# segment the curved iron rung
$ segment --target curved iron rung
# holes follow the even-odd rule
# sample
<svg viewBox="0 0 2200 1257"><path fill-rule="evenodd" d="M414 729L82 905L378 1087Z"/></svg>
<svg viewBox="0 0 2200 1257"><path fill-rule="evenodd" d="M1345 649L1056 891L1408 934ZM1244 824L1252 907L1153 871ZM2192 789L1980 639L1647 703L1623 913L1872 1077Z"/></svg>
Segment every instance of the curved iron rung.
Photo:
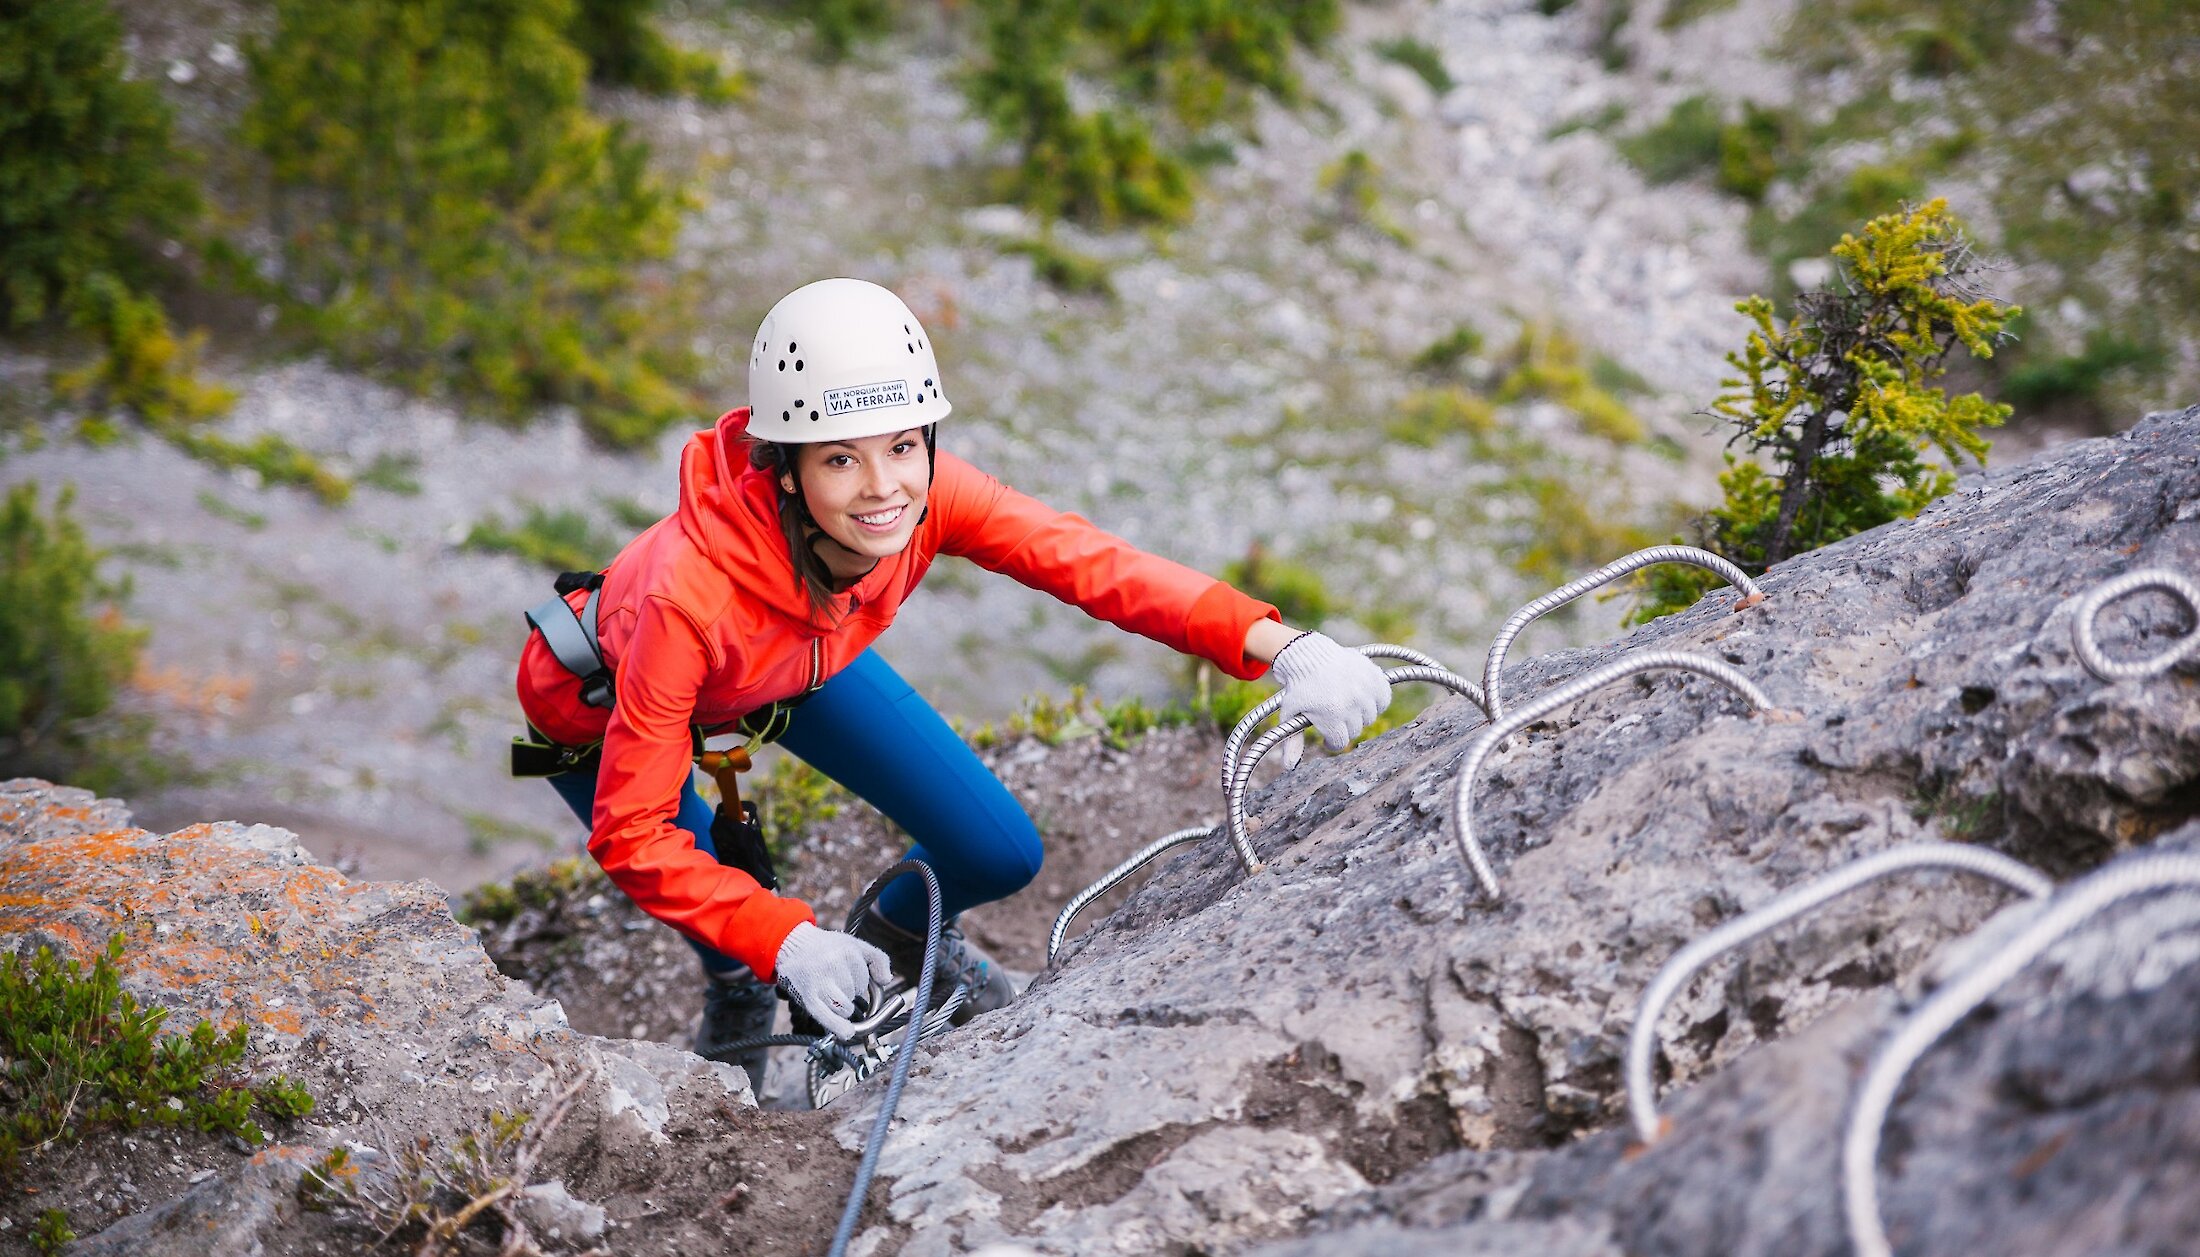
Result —
<svg viewBox="0 0 2200 1257"><path fill-rule="evenodd" d="M1184 828L1149 843L1071 899L1057 916L1049 936L1046 963L1053 965L1073 920L1084 908L1159 855L1177 846L1214 836L1215 826Z"/></svg>
<svg viewBox="0 0 2200 1257"><path fill-rule="evenodd" d="M2103 583L2081 597L2074 611L2072 630L2075 650L2084 666L2097 678L2109 682L2159 676L2200 648L2200 588L2177 572L2161 569L2132 571ZM2097 619L2108 604L2145 589L2165 592L2181 603L2192 624L2183 637L2156 655L2130 660L2111 659L2102 651L2097 636Z"/></svg>
<svg viewBox="0 0 2200 1257"><path fill-rule="evenodd" d="M1482 688L1488 699L1486 707L1493 721L1504 715L1499 683L1504 661L1512 643L1530 623L1590 592L1644 567L1670 563L1693 565L1713 572L1745 593L1734 610L1751 607L1766 596L1753 580L1728 560L1696 547L1667 545L1646 548L1625 556L1524 605L1505 621L1492 641L1482 677Z"/></svg>
<svg viewBox="0 0 2200 1257"><path fill-rule="evenodd" d="M1880 851L1785 891L1759 907L1735 917L1693 941L1672 956L1645 989L1632 1027L1627 1050L1625 1076L1629 1112L1640 1143L1650 1145L1659 1134L1652 1066L1658 1044L1657 1023L1667 1005L1701 969L1715 959L1812 910L1873 881L1911 869L1936 869L1968 872L1986 877L2036 899L2052 892L2053 880L2029 865L1984 848L1944 842L1923 842Z"/></svg>
<svg viewBox="0 0 2200 1257"><path fill-rule="evenodd" d="M1495 901L1501 893L1488 859L1473 836L1471 817L1472 788L1479 769L1498 744L1518 730L1616 680L1652 670L1685 670L1713 679L1741 695L1757 713L1773 710L1771 702L1751 680L1729 665L1698 655L1677 652L1647 651L1624 658L1545 693L1520 710L1494 723L1471 745L1461 763L1448 827L1452 838L1486 894Z"/></svg>
<svg viewBox="0 0 2200 1257"><path fill-rule="evenodd" d="M1860 1085L1842 1142L1844 1205L1853 1247L1863 1257L1891 1257L1892 1249L1881 1220L1876 1180L1876 1163L1882 1130L1895 1095L1911 1066L1947 1031L2050 946L2096 914L2124 900L2152 891L2180 887L2200 888L2200 853L2174 852L2132 858L2092 874L2060 890L2014 938L1935 991L1881 1046Z"/></svg>

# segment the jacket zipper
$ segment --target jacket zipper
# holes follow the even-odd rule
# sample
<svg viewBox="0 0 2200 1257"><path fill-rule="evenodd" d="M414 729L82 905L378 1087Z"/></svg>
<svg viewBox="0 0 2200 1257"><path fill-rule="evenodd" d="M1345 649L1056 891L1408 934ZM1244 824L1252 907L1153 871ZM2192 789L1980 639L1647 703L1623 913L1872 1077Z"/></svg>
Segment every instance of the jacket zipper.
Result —
<svg viewBox="0 0 2200 1257"><path fill-rule="evenodd" d="M822 668L822 638L813 638L811 646L811 664L810 679L806 692L813 692L823 685Z"/></svg>

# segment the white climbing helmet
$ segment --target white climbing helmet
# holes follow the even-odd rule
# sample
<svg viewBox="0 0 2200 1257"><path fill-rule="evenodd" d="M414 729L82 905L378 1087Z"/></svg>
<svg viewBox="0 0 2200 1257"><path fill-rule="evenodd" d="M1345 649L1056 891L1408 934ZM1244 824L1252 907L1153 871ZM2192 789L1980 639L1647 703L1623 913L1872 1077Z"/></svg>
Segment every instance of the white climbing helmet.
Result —
<svg viewBox="0 0 2200 1257"><path fill-rule="evenodd" d="M951 405L942 397L936 358L923 327L901 298L880 285L849 278L833 278L806 284L780 299L762 321L753 346L749 376L750 436L788 444L845 440L929 426L950 413Z"/></svg>

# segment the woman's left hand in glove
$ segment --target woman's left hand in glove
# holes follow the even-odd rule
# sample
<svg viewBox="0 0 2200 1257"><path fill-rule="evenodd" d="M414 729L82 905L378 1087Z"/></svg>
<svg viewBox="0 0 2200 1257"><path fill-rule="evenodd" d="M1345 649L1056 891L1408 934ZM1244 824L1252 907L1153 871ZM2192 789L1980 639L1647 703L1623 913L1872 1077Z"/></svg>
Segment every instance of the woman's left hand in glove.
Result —
<svg viewBox="0 0 2200 1257"><path fill-rule="evenodd" d="M1282 688L1279 721L1285 721L1304 713L1331 751L1343 750L1389 706L1391 687L1381 668L1372 659L1344 647L1322 634L1310 631L1291 640L1273 659L1271 676Z"/></svg>

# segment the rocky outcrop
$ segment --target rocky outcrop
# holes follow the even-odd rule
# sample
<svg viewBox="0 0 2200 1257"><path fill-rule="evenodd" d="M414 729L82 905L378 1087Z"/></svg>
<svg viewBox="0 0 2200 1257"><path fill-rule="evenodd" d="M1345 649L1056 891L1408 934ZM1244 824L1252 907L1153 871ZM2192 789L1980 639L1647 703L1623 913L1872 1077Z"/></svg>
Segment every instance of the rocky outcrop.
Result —
<svg viewBox="0 0 2200 1257"><path fill-rule="evenodd" d="M1359 752L1299 768L1254 801L1266 872L1246 878L1219 842L1179 857L1013 1006L945 1040L917 1071L883 1161L893 1241L919 1255L1013 1237L1044 1252L1225 1251L1339 1216L1420 1165L1419 1193L1512 1185L1537 1152L1614 1121L1621 1049L1643 986L1668 956L1710 926L1854 857L1930 836L1984 843L2065 876L2151 840L2200 804L2200 689L2188 671L2152 682L2100 683L2077 664L2070 645L2070 602L2106 576L2148 565L2200 573L2200 409L1968 483L1920 516L1784 564L1763 581L1769 600L1737 615L1727 594L1597 648L1557 653L1509 670L1507 694L1527 695L1640 648L1695 649L1741 668L1798 721L1752 720L1726 691L1676 674L1617 684L1534 728L1491 761L1475 793L1476 818L1507 889L1503 903L1483 902L1442 833L1455 763L1482 716L1457 699ZM1998 908L2003 892L1923 873L1851 897L1699 977L1667 1013L1664 1067L1681 1087L1802 1030L1852 1046L1883 1018L1884 991ZM1616 1242L1574 1206L1599 1198L1586 1158L1487 1228L1425 1251L1518 1251L1532 1242L1562 1252L1719 1252L1718 1231ZM2107 630L2125 651L2180 628L2175 611L2137 599L2110 610ZM1782 1137L1824 1143L1825 1113L1785 1096L1756 1115ZM1919 1237L1926 1251L1961 1235L1994 1234L2008 1219L1988 1209ZM1848 1072L1818 1071L1822 1111L1837 1108ZM1814 1162L1796 1171L1824 1200L1832 1182ZM857 1103L838 1129L852 1143L869 1121ZM1719 1199L1748 1199L1739 1179Z"/></svg>
<svg viewBox="0 0 2200 1257"><path fill-rule="evenodd" d="M0 784L0 946L14 952L44 945L86 960L115 933L124 936L123 987L146 1004L167 1009L172 1030L205 1020L248 1027L253 1074L289 1073L319 1098L312 1116L275 1132L283 1142L242 1160L225 1143L169 1132L48 1150L25 1168L44 1205L65 1204L85 1254L291 1253L359 1245L344 1216L304 1215L294 1192L302 1169L339 1145L366 1161L418 1140L439 1151L488 1124L489 1114L541 1112L555 1091L577 1090L544 1171L626 1223L622 1241L646 1249L694 1228L715 1239L734 1217L659 1219L643 1198L681 1186L709 1200L716 1173L755 1155L741 1144L781 1133L754 1105L742 1072L656 1043L602 1039L569 1031L562 1008L497 975L471 930L453 922L442 892L428 883L358 883L312 860L287 830L219 823L158 835L130 827L126 810L83 792L21 779ZM831 1149L825 1176L846 1186L848 1159ZM804 1203L805 1215L831 1208L831 1187ZM559 1193L546 1191L528 1207L553 1210ZM29 1215L0 1232L23 1235Z"/></svg>

